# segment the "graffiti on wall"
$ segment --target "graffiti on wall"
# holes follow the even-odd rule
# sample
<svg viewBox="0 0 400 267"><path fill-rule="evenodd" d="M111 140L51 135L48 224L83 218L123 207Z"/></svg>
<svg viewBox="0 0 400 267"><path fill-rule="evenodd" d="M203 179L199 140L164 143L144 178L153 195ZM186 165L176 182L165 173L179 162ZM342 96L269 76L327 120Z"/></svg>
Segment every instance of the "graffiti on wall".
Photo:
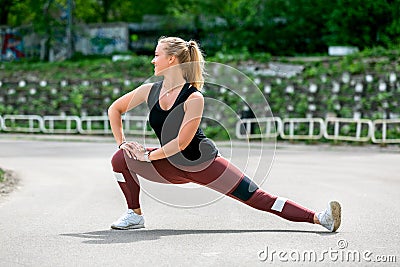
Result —
<svg viewBox="0 0 400 267"><path fill-rule="evenodd" d="M128 26L125 24L121 25L99 24L95 26L83 26L74 32L74 45L75 51L80 52L86 55L103 54L111 54L115 52L127 52L129 45ZM42 36L36 34L33 30L25 31L24 35L14 29L0 29L0 61L6 61L17 60L21 58L43 57L45 41ZM50 49L50 61L65 59L67 53L65 36L66 36L64 27L58 29L54 29L53 43Z"/></svg>
<svg viewBox="0 0 400 267"><path fill-rule="evenodd" d="M129 43L128 36L127 27L103 27L101 28L90 29L90 44L91 50L90 48L92 54L110 54L117 51L120 52L126 52L128 49L128 41Z"/></svg>
<svg viewBox="0 0 400 267"><path fill-rule="evenodd" d="M110 54L114 52L127 52L129 45L128 28L126 24L120 25L100 24L87 26L83 25L75 32L74 40L75 38L75 51L80 52L86 55L101 54Z"/></svg>
<svg viewBox="0 0 400 267"><path fill-rule="evenodd" d="M5 60L9 61L13 60L17 60L21 58L25 57L25 55L23 51L23 41L22 36L17 33L19 32L12 32L8 30L6 31L1 31L0 33L1 55L1 60Z"/></svg>

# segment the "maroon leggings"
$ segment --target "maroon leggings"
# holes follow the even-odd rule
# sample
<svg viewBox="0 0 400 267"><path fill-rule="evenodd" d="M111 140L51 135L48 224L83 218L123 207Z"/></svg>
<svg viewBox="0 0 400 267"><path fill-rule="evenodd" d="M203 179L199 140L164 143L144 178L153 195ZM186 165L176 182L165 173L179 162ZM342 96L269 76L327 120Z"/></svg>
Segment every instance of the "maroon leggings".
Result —
<svg viewBox="0 0 400 267"><path fill-rule="evenodd" d="M138 161L127 157L122 150L118 150L114 155L112 159L112 166L119 185L125 197L129 209L135 209L140 207L139 200L140 185L137 175L154 182L165 183L180 184L192 182L203 185L242 202L243 203L259 210L270 212L288 220L298 222L306 222L313 223L314 212L303 207L287 199L271 195L259 188L235 166L223 157L218 156L213 160L204 164L204 166L186 167L181 168L173 165L166 159L157 160L150 163Z"/></svg>

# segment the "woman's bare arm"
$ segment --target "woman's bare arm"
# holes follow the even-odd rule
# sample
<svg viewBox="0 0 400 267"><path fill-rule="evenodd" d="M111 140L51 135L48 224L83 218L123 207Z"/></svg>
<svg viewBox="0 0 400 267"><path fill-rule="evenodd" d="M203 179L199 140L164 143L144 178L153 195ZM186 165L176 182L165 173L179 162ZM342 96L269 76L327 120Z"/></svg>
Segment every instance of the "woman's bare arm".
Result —
<svg viewBox="0 0 400 267"><path fill-rule="evenodd" d="M145 84L140 86L134 90L122 96L113 102L108 109L108 115L113 135L118 145L125 141L125 137L123 132L122 121L121 115L126 112L134 108L147 100L152 84Z"/></svg>

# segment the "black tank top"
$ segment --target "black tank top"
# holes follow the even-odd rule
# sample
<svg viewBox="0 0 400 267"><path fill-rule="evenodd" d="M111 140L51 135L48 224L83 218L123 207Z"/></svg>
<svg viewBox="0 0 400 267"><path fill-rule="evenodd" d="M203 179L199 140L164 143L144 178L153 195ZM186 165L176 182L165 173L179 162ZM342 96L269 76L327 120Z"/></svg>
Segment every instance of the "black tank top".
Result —
<svg viewBox="0 0 400 267"><path fill-rule="evenodd" d="M153 84L149 94L147 103L150 110L149 118L149 122L156 134L162 146L169 142L173 139L177 137L182 122L184 117L184 103L191 94L199 91L188 83L184 85L172 107L168 110L163 110L159 103L159 97L162 85L162 81ZM180 152L168 158L172 163L187 166L191 166L206 162L216 157L218 150L212 141L206 137L202 130L198 128L193 138L188 146Z"/></svg>

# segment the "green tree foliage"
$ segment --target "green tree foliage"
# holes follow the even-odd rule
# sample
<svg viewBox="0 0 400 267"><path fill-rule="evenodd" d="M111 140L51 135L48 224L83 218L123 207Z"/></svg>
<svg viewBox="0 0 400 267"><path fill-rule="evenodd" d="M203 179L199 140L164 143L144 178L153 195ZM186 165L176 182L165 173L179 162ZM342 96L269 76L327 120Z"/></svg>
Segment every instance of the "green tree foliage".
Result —
<svg viewBox="0 0 400 267"><path fill-rule="evenodd" d="M82 22L89 23L112 22L118 21L133 22L139 22L142 20L142 16L146 14L165 14L167 1L163 0L148 0L144 1L138 0L74 0L75 4L75 19Z"/></svg>
<svg viewBox="0 0 400 267"><path fill-rule="evenodd" d="M334 8L330 14L328 21L328 27L329 33L327 36L327 43L335 45L355 45L361 48L370 47L376 45L384 45L392 39L392 36L400 33L396 27L396 20L398 26L399 20L399 7L400 1L396 0L377 0L373 1L359 0L335 0Z"/></svg>
<svg viewBox="0 0 400 267"><path fill-rule="evenodd" d="M399 41L400 31L400 0L334 0L330 1L314 0L232 0L222 2L218 1L174 0L174 14L185 13L199 15L217 16L223 18L227 24L224 34L224 41L228 49L236 49L240 51L245 48L251 51L266 51L276 55L289 55L313 53L326 53L328 45L354 45L362 49L379 45L388 46ZM203 32L204 36L210 32Z"/></svg>
<svg viewBox="0 0 400 267"><path fill-rule="evenodd" d="M327 21L326 15L332 7L330 2L315 0L274 0L270 1L262 1L263 5L258 8L259 14L255 17L252 16L253 20L258 20L258 29L256 29L254 38L250 41L256 42L250 45L257 50L266 50L275 54L284 54L309 53L326 50L326 46L322 38L324 34L326 21ZM257 25L256 21L248 23L248 25Z"/></svg>
<svg viewBox="0 0 400 267"><path fill-rule="evenodd" d="M19 25L28 24L33 20L34 15L38 10L32 10L31 5L31 1L15 0L0 0L0 7L1 5L0 14L0 25L19 26Z"/></svg>
<svg viewBox="0 0 400 267"><path fill-rule="evenodd" d="M224 1L206 0L74 0L74 23L94 23L119 21L132 22L141 22L144 14L171 15L179 21L186 21L194 25L193 38L201 40L208 40L208 47L215 52L219 50L258 52L267 52L277 55L291 55L315 53L326 53L328 45L354 45L361 49L369 47L380 46L388 47L400 42L400 0L228 0ZM65 7L67 0L0 0L2 8L0 14L0 23L15 26L27 24L33 24L36 30L48 35L52 33L52 28L56 27L63 23L58 18L60 7Z"/></svg>

